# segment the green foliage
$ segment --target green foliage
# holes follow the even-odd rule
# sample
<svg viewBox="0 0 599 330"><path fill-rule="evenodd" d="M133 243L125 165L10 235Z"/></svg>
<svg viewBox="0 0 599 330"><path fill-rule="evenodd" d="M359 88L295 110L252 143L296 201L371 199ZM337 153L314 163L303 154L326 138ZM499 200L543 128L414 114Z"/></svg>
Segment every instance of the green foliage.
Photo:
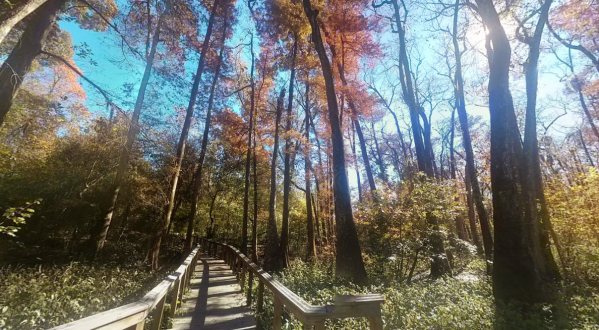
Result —
<svg viewBox="0 0 599 330"><path fill-rule="evenodd" d="M377 203L365 203L356 214L356 220L359 232L362 238L363 250L367 255L368 270L371 276L385 277L389 280L409 281L412 276L426 271L429 264L428 260L432 255L430 240L437 234L444 240L448 257L454 268L463 266L470 261L475 254L474 247L467 242L457 239L454 234L456 216L464 211L459 201L455 200L455 190L449 182L435 182L420 174L414 178L397 185L393 185ZM428 222L429 215L436 218L440 226L439 230L435 230Z"/></svg>
<svg viewBox="0 0 599 330"><path fill-rule="evenodd" d="M485 265L481 259L477 259L466 267L462 273L452 278L446 277L435 280L421 280L409 285L395 282L389 285L377 285L361 288L345 280L334 277L333 264L332 260L320 260L311 265L296 259L286 271L275 278L312 305L334 304L334 295L378 293L384 295L385 301L382 307L383 322L386 329L418 330L425 329L499 329L503 330L520 329L597 329L599 297L589 289L582 289L576 285L577 292L566 286L562 292L555 306L523 306L514 304L495 306L490 281L485 274ZM327 329L370 329L365 319L328 320L326 324ZM263 322L263 329L270 329L272 322L273 301L271 294L265 289L264 312L256 316ZM302 329L301 323L286 311L283 325L284 329Z"/></svg>
<svg viewBox="0 0 599 330"><path fill-rule="evenodd" d="M144 294L146 289L143 285L152 279L152 274L140 268L126 268L99 266L91 266L78 263L72 263L67 265L42 268L26 268L10 267L0 270L0 328L8 330L13 329L44 329L59 325L121 305L135 299L134 293Z"/></svg>
<svg viewBox="0 0 599 330"><path fill-rule="evenodd" d="M35 210L31 208L34 204L38 205L41 203L41 199L38 199L33 202L27 202L24 206L15 208L7 208L2 216L4 219L0 224L0 234L6 234L12 236L16 236L16 232L20 229L20 225L25 224L26 220L25 219L31 217L35 211Z"/></svg>

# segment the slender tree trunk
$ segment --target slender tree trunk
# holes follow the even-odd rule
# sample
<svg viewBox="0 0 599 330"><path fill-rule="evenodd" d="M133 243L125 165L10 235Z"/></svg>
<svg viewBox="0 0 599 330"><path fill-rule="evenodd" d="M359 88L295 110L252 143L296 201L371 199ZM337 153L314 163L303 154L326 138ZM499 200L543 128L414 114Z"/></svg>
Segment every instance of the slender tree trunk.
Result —
<svg viewBox="0 0 599 330"><path fill-rule="evenodd" d="M95 254L99 253L103 248L112 219L120 190L126 175L133 146L140 131L139 120L147 87L152 71L154 58L156 53L157 46L160 41L160 32L162 19L159 19L152 39L151 49L146 60L146 65L144 73L138 93L134 109L129 126L126 143L122 148L116 175L115 180L108 193L109 200L102 212L103 216L101 223L100 230L96 239Z"/></svg>
<svg viewBox="0 0 599 330"><path fill-rule="evenodd" d="M319 12L312 10L310 0L303 0L304 9L312 30L312 39L320 60L325 83L333 149L334 184L336 226L336 276L352 278L357 284L366 284L367 277L361 254L360 246L352 212L350 191L345 166L345 154L343 136L339 120L339 114L332 70L321 36L317 17Z"/></svg>
<svg viewBox="0 0 599 330"><path fill-rule="evenodd" d="M211 122L211 117L214 100L214 97L219 78L225 46L225 42L227 34L228 23L227 19L227 15L225 12L225 19L223 27L221 43L221 47L216 68L214 74L209 96L201 148L194 175L192 179L192 193L191 208L188 217L188 225L186 237L185 248L186 251L191 251L192 247L195 217L197 212L197 205L199 201L202 184L203 166L207 148Z"/></svg>
<svg viewBox="0 0 599 330"><path fill-rule="evenodd" d="M14 26L49 0L29 0L24 2L21 4L17 5L13 8L0 16L0 43L1 43Z"/></svg>
<svg viewBox="0 0 599 330"><path fill-rule="evenodd" d="M253 217L254 217L252 225L252 260L255 264L258 262L257 247L258 249L257 233L258 211L258 187L257 166L256 147L257 149L256 138L256 131L254 126L254 132L253 141L254 139L253 148L253 187L254 192L253 205L254 203L253 212Z"/></svg>
<svg viewBox="0 0 599 330"><path fill-rule="evenodd" d="M316 258L316 242L314 228L314 219L312 213L312 204L311 181L310 170L311 166L310 153L310 137L309 122L310 118L309 113L309 108L306 107L305 115L306 131L306 145L305 147L306 151L304 156L305 158L305 199L306 203L307 225L308 240L307 253L307 259L310 260Z"/></svg>
<svg viewBox="0 0 599 330"><path fill-rule="evenodd" d="M367 151L366 144L362 130L357 109L351 97L348 96L348 103L352 113L352 122L358 137L362 157L368 180L369 185L373 199L377 199L376 186L373 175L369 157ZM342 55L341 61L338 60L334 44L327 42L331 51L333 57L333 61L336 62L339 75L343 85L347 87L348 85L344 72L344 66L343 64L344 60ZM342 43L342 54L344 53Z"/></svg>
<svg viewBox="0 0 599 330"><path fill-rule="evenodd" d="M371 126L373 134L373 138L375 145L375 150L378 158L377 161L378 166L381 173L380 177L383 182L386 183L388 182L388 176L387 178L386 168L379 145L378 140L376 136L376 131L374 125L374 121L371 121Z"/></svg>
<svg viewBox="0 0 599 330"><path fill-rule="evenodd" d="M474 243L477 248L478 253L482 255L484 250L483 245L479 237L475 216L475 211L473 199L471 185L470 172L466 167L465 174L464 178L466 190L466 194L468 209L468 217L470 226L470 230L472 237ZM465 166L468 167L468 165Z"/></svg>
<svg viewBox="0 0 599 330"><path fill-rule="evenodd" d="M352 134L351 132L352 141L351 139L352 145L352 150L357 181L358 191L359 202L363 204L363 197L361 184L361 180L359 168L358 158L356 154L355 133L353 120L351 126Z"/></svg>
<svg viewBox="0 0 599 330"><path fill-rule="evenodd" d="M178 143L173 176L171 183L171 189L168 202L165 208L166 209L165 216L160 229L155 236L152 249L151 261L153 270L158 269L158 259L160 251L160 247L163 236L168 234L166 231L170 224L179 176L184 155L190 126L194 111L199 86L204 68L205 60L208 49L216 12L220 0L215 0L210 16L203 44L196 74L193 83L189 103L187 108L186 115L182 129L180 138Z"/></svg>
<svg viewBox="0 0 599 330"><path fill-rule="evenodd" d="M560 278L559 270L552 253L549 239L551 226L549 213L545 201L540 164L536 125L536 107L538 84L538 62L540 54L540 45L543 33L543 30L548 18L548 12L553 0L546 0L541 7L541 12L534 33L533 37L526 37L525 41L529 47L529 54L525 74L527 101L523 153L526 164L526 168L531 172L529 178L535 194L534 209L536 210L537 200L541 205L538 216L539 222L539 237L542 255L546 273L551 278L556 279Z"/></svg>
<svg viewBox="0 0 599 330"><path fill-rule="evenodd" d="M267 240L265 250L264 270L276 272L281 270L284 262L277 229L276 212L277 177L277 160L279 145L279 130L285 93L285 89L282 89L277 102L276 116L273 148L271 165L269 211L269 217L267 225Z"/></svg>
<svg viewBox="0 0 599 330"><path fill-rule="evenodd" d="M295 152L292 147L291 134L292 125L291 122L293 102L296 58L297 54L297 36L294 35L294 42L291 63L291 69L289 87L289 94L286 121L286 135L285 142L284 165L284 177L283 184L284 188L283 203L282 225L281 238L281 248L283 256L284 268L287 268L289 264L289 215L290 211L289 206L289 202L291 186L291 173L292 169L290 163L291 153Z"/></svg>
<svg viewBox="0 0 599 330"><path fill-rule="evenodd" d="M209 227L207 231L207 236L210 240L213 237L214 233L214 220L213 213L215 202L217 198L219 191L217 190L211 200L209 212L210 223Z"/></svg>
<svg viewBox="0 0 599 330"><path fill-rule="evenodd" d="M0 69L0 126L2 125L8 112L11 108L14 97L19 89L25 76L28 72L34 59L40 54L45 39L52 26L55 22L58 14L65 0L49 0L38 8L32 15L21 37Z"/></svg>
<svg viewBox="0 0 599 330"><path fill-rule="evenodd" d="M324 193L320 189L318 173L314 171L315 183L317 195L317 203L314 204L315 208L315 218L317 222L320 214L320 220L322 231L322 239L324 244L328 244L328 233L327 228L325 222L325 217L323 211L325 202ZM314 118L310 117L310 123L315 136L315 140L317 145L318 165L322 172L323 167L322 156L322 150L319 137L318 132L315 128L314 122ZM318 207L316 207L318 203Z"/></svg>
<svg viewBox="0 0 599 330"><path fill-rule="evenodd" d="M583 149L588 160L590 165L593 167L595 167L595 165L587 147L581 130L578 130L580 140L583 147Z"/></svg>
<svg viewBox="0 0 599 330"><path fill-rule="evenodd" d="M488 214L484 205L484 201L480 187L474 159L474 155L469 128L468 116L465 105L464 83L462 74L461 53L457 37L458 29L459 0L457 0L454 8L453 29L453 42L456 65L454 92L456 99L456 106L462 134L463 147L466 155L466 171L468 171L469 182L471 187L471 194L478 216L481 227L482 238L488 267L493 257L493 239Z"/></svg>
<svg viewBox="0 0 599 330"><path fill-rule="evenodd" d="M511 47L492 0L477 0L478 10L489 32L489 38L492 43L492 49L488 47L490 72L488 85L491 129L491 181L493 197L494 227L495 231L493 273L493 286L495 299L503 301L514 300L531 303L546 302L548 297L545 287L546 274L539 241L536 206L534 199L534 190L529 187L530 181L527 176L527 171L523 156L522 147L513 102L509 88L509 73L511 58Z"/></svg>
<svg viewBox="0 0 599 330"><path fill-rule="evenodd" d="M242 231L242 239L241 252L245 254L247 253L247 232L249 209L250 172L251 153L252 143L252 133L254 125L255 95L255 83L254 79L255 57L253 50L253 34L251 34L250 44L251 58L250 81L251 90L250 101L249 126L248 129L248 142L245 169L245 181L243 214Z"/></svg>
<svg viewBox="0 0 599 330"><path fill-rule="evenodd" d="M457 183L455 157L454 146L455 124L455 108L452 112L451 121L450 144L450 176L453 181L456 185L457 189ZM467 240L467 235L463 217L459 213L456 217L456 227L458 238L463 240ZM459 196L456 196L455 201L459 203Z"/></svg>
<svg viewBox="0 0 599 330"><path fill-rule="evenodd" d="M405 101L408 106L410 115L413 136L416 152L416 157L419 171L425 173L428 178L434 179L434 170L433 161L431 155L432 150L428 150L425 145L426 139L426 133L423 140L423 134L418 115L424 111L418 103L412 81L412 76L406 46L405 33L400 18L400 8L397 0L391 0L396 18L396 27L398 32L400 48L399 53L400 60L399 67L400 80ZM431 261L431 276L434 278L447 274L451 274L451 269L446 255L443 241L440 232L438 220L434 214L428 214L427 219L428 225L432 231L430 242L433 254ZM424 114L423 119L427 119Z"/></svg>

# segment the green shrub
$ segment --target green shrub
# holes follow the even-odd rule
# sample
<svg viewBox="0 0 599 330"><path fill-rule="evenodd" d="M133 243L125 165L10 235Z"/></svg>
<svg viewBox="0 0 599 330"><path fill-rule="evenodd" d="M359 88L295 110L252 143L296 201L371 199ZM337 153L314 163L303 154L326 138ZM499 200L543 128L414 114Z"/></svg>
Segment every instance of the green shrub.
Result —
<svg viewBox="0 0 599 330"><path fill-rule="evenodd" d="M10 267L0 270L0 328L8 330L13 329L41 329L48 328L62 324L112 308L132 301L145 293L144 284L151 282L152 274L139 268L126 268L82 265L77 262L62 266L55 266L48 268L24 268Z"/></svg>

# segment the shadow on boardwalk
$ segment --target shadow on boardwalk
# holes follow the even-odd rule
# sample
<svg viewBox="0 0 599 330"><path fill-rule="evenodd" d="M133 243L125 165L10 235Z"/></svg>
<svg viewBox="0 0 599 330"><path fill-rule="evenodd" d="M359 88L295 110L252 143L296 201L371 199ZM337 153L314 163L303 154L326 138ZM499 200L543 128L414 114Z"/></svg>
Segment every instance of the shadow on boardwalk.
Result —
<svg viewBox="0 0 599 330"><path fill-rule="evenodd" d="M174 320L172 329L177 330L191 329L196 330L243 330L256 329L255 319L250 309L245 306L245 300L242 295L239 286L233 273L225 262L202 254L199 258L190 287L190 291L186 294L180 310Z"/></svg>

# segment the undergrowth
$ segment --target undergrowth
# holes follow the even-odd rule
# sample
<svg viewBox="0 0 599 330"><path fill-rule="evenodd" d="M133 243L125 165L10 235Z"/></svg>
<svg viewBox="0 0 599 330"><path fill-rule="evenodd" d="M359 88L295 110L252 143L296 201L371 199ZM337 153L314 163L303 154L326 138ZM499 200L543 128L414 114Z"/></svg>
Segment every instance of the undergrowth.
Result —
<svg viewBox="0 0 599 330"><path fill-rule="evenodd" d="M419 330L428 329L577 329L599 329L599 297L596 290L590 287L570 286L565 283L560 290L560 296L555 306L534 306L524 315L521 306L512 305L496 307L493 300L491 283L485 274L483 263L479 260L473 262L455 277L447 277L435 280L425 279L410 284L400 283L392 283L385 285L373 285L361 288L346 280L334 278L333 262L319 261L312 265L296 259L290 267L276 278L291 290L313 305L333 304L335 295L378 293L384 295L385 301L382 307L382 315L385 329ZM366 319L329 320L326 324L326 329L369 329ZM265 289L264 304L264 312L256 317L262 322L262 329L270 329L272 325L272 312L274 308L272 295ZM283 329L302 329L301 323L285 310ZM254 295L258 291L254 284ZM252 308L256 309L255 300Z"/></svg>

